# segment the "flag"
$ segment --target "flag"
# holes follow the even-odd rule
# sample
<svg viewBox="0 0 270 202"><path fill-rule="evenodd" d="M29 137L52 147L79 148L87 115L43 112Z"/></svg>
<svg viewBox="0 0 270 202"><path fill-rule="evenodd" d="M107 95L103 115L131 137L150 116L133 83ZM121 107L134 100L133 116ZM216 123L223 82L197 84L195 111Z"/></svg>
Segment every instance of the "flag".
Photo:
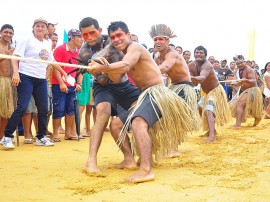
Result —
<svg viewBox="0 0 270 202"><path fill-rule="evenodd" d="M255 29L253 29L249 34L249 47L248 60L254 60L254 56L255 42Z"/></svg>
<svg viewBox="0 0 270 202"><path fill-rule="evenodd" d="M68 34L64 28L64 30L63 43L69 42L68 41Z"/></svg>

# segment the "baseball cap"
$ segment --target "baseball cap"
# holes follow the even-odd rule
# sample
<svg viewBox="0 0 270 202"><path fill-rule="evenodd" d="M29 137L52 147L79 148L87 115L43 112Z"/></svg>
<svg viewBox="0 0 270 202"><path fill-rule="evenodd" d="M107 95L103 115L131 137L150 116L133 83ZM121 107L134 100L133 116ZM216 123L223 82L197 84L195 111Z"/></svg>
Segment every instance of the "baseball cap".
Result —
<svg viewBox="0 0 270 202"><path fill-rule="evenodd" d="M78 30L76 29L72 29L70 30L69 30L68 34L68 38L71 38L73 36L80 36L81 34L82 33Z"/></svg>
<svg viewBox="0 0 270 202"><path fill-rule="evenodd" d="M48 25L48 26L51 25L55 26L59 24L57 23L53 23L49 22Z"/></svg>
<svg viewBox="0 0 270 202"><path fill-rule="evenodd" d="M48 26L48 22L44 19L41 17L35 20L34 21L34 25L38 22L44 22L42 23L46 24L46 26Z"/></svg>
<svg viewBox="0 0 270 202"><path fill-rule="evenodd" d="M221 58L221 62L226 61L227 63L227 59L223 58L222 60Z"/></svg>

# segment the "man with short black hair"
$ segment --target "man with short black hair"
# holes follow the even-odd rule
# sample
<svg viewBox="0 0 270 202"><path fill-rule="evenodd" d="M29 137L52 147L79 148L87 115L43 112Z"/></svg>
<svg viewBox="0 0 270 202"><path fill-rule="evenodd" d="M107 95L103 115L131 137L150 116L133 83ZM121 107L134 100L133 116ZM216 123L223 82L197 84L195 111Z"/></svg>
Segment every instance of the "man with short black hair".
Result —
<svg viewBox="0 0 270 202"><path fill-rule="evenodd" d="M126 74L118 76L119 80L115 83L109 78L107 74L102 74L102 71L92 73L95 78L93 82L93 87L94 103L96 107L96 120L91 131L89 150L89 153L85 170L88 173L95 173L102 174L97 164L97 155L102 139L105 127L106 127L110 117L118 115L119 111L118 105L122 106L123 111L128 110L131 106L138 98L140 92L139 92L138 88L131 84ZM83 63L87 63L92 57L100 54L110 56L111 62L115 62L121 60L124 55L120 52L115 50L115 54L111 57L112 50L110 45L106 46L106 42L109 36L105 35L102 35L102 29L96 19L87 16L86 18L82 19L79 25L80 30L86 43L81 48L79 55ZM137 166L134 160L127 165L125 165L125 168L134 168ZM111 132L113 127L118 127L117 122L111 123L110 126ZM128 154L132 156L132 151ZM144 49L146 48L139 45ZM115 139L116 137L112 134Z"/></svg>
<svg viewBox="0 0 270 202"><path fill-rule="evenodd" d="M11 116L14 110L14 107L13 94L11 81L12 73L11 59L0 58L0 82L1 86L0 97L0 142L1 145L1 140L4 135L4 130L7 124L8 120ZM8 24L4 24L1 28L0 33L1 36L0 41L0 54L12 55L14 48L12 45L12 39L14 34L14 30L12 25Z"/></svg>
<svg viewBox="0 0 270 202"><path fill-rule="evenodd" d="M230 70L227 66L227 60L222 58L220 67L216 68L215 71L217 72L217 76L219 81L231 80L233 78L233 74L232 70ZM228 99L228 87L226 82L221 82L221 84L224 89L226 93Z"/></svg>
<svg viewBox="0 0 270 202"><path fill-rule="evenodd" d="M108 33L110 37L112 45L119 51L125 54L122 60L118 62L108 63L105 58L100 58L103 64L95 62L90 63L88 71L92 73L99 72L104 72L108 74L115 83L120 82L123 75L128 72L140 90L141 94L136 103L132 108L130 115L126 114L115 119L119 124L119 128L115 128L112 132L114 136L125 156L124 161L117 166L120 168L126 168L127 166L135 163L132 153L131 147L127 135L128 131L131 125L135 140L136 151L140 157L140 166L139 171L126 179L127 182L136 183L150 181L154 180L154 175L152 171L152 150L156 160L166 156L171 149L173 144L173 140L177 140L181 142L185 139L184 131L190 131L193 119L189 116L191 109L185 103L183 99L167 88L163 83L161 73L158 67L147 50L138 43L131 41L129 29L125 23L120 21L110 23L108 29ZM129 160L126 155L127 151L129 154ZM122 131L119 140L119 131ZM169 124L175 127L168 127Z"/></svg>
<svg viewBox="0 0 270 202"><path fill-rule="evenodd" d="M183 53L183 57L185 60L188 65L191 61L190 60L191 56L191 52L189 50L185 50Z"/></svg>
<svg viewBox="0 0 270 202"><path fill-rule="evenodd" d="M202 90L207 94L198 102L199 106L202 111L203 129L209 131L203 136L207 136L206 142L213 142L216 140L216 136L215 123L222 126L229 121L229 112L230 110L227 101L227 97L221 85L220 85L212 65L206 58L207 56L207 50L202 46L197 46L194 51L194 55L195 61L188 64L189 68L192 82L196 85L200 82Z"/></svg>
<svg viewBox="0 0 270 202"><path fill-rule="evenodd" d="M55 26L59 23L48 23L48 33L49 39L53 34L53 32L54 34L56 30Z"/></svg>

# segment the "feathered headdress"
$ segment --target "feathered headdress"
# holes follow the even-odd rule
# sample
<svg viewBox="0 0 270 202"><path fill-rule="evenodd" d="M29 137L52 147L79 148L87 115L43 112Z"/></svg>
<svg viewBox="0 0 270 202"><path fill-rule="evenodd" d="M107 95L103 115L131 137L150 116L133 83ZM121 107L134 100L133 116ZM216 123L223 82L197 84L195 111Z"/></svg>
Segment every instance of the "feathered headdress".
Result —
<svg viewBox="0 0 270 202"><path fill-rule="evenodd" d="M177 36L167 25L163 24L157 24L152 26L150 31L149 33L152 39L157 38L155 37L160 37L173 38Z"/></svg>
<svg viewBox="0 0 270 202"><path fill-rule="evenodd" d="M233 59L235 62L241 60L245 61L243 60L245 60L243 55L235 55L233 58Z"/></svg>

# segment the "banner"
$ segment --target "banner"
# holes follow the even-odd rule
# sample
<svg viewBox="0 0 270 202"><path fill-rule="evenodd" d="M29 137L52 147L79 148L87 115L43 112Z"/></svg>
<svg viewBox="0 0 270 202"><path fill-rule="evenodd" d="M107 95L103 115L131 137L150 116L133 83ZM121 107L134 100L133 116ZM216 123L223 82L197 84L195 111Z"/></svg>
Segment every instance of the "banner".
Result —
<svg viewBox="0 0 270 202"><path fill-rule="evenodd" d="M63 43L69 42L68 41L68 34L64 28L64 30Z"/></svg>

